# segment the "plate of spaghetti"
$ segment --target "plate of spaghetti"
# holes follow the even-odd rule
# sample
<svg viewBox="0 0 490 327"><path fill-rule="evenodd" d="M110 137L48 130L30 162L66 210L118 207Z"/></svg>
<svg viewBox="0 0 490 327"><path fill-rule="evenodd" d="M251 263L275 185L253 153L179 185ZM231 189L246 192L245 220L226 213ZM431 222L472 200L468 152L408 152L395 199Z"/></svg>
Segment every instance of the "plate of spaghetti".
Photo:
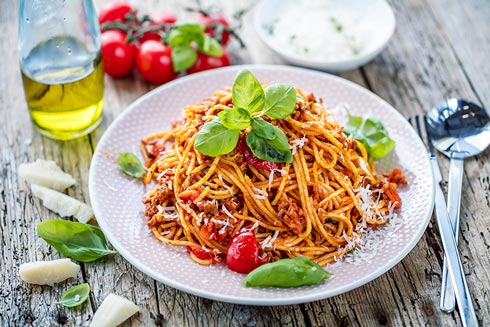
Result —
<svg viewBox="0 0 490 327"><path fill-rule="evenodd" d="M281 305L302 303L331 297L356 288L380 276L399 262L411 251L424 233L432 212L434 187L430 165L425 148L412 128L398 111L374 94L353 83L329 74L285 66L251 65L227 67L184 77L160 87L137 100L113 122L98 144L91 164L89 184L91 202L98 222L110 243L133 265L156 280L183 291L210 299L247 305ZM227 268L227 254L233 239L244 231L252 233L257 249L255 261L273 262L286 258L305 257L323 266L334 277L316 285L290 288L268 287L243 287L246 275ZM343 129L351 114L379 119L395 144L393 150L381 159L372 159L367 148ZM257 101L250 101L249 114L244 112L238 98L243 91L233 85L236 74L245 69L252 72L265 90L265 109L257 109ZM119 153L135 153L146 167L142 179L134 179L123 174L115 160ZM282 87L267 87L288 84L287 93L293 92L293 110L285 114L280 102L287 96L277 94Z"/></svg>

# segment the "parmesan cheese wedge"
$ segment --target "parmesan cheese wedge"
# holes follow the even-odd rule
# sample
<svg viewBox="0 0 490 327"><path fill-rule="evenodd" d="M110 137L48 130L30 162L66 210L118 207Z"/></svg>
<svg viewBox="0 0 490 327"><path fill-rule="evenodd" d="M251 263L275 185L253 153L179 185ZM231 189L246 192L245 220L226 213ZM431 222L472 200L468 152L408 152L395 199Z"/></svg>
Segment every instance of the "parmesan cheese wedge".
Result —
<svg viewBox="0 0 490 327"><path fill-rule="evenodd" d="M62 171L60 167L58 167L54 161L37 159L35 162L21 164L18 170L20 177L31 184L37 184L60 191L64 190L76 183L75 179L70 175Z"/></svg>
<svg viewBox="0 0 490 327"><path fill-rule="evenodd" d="M125 298L111 293L104 300L100 306L95 313L91 322L90 327L115 327L119 325L126 320L135 313L139 311L139 307L129 300Z"/></svg>
<svg viewBox="0 0 490 327"><path fill-rule="evenodd" d="M67 217L72 216L82 223L87 223L94 216L92 208L86 204L67 195L36 184L31 184L32 193L37 197L41 199L45 207L57 213L62 217Z"/></svg>
<svg viewBox="0 0 490 327"><path fill-rule="evenodd" d="M21 279L28 283L42 285L48 285L52 286L54 283L58 283L72 277L76 277L80 270L80 266L74 263L69 259L58 259L60 260L46 261L40 261L25 263L21 264L19 271Z"/></svg>

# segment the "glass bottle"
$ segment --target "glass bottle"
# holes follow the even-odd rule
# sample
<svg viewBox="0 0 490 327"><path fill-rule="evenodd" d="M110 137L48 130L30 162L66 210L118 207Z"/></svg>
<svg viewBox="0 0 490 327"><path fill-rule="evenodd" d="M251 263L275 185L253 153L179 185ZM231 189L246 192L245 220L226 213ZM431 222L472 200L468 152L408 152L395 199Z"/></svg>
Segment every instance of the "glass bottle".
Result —
<svg viewBox="0 0 490 327"><path fill-rule="evenodd" d="M25 96L34 125L40 133L54 139L67 140L86 135L97 127L102 119L104 84L104 75L101 57L100 29L92 0L21 0L19 14L19 56Z"/></svg>

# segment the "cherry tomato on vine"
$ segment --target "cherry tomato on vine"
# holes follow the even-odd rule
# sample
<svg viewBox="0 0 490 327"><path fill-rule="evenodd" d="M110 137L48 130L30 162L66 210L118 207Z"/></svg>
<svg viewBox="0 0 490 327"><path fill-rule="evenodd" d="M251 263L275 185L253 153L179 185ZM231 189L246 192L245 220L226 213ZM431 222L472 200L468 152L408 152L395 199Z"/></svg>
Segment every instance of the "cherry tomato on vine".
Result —
<svg viewBox="0 0 490 327"><path fill-rule="evenodd" d="M100 11L98 16L99 24L101 25L108 22L115 21L125 21L125 15L134 10L130 5L120 0L116 0L109 3L102 7Z"/></svg>
<svg viewBox="0 0 490 327"><path fill-rule="evenodd" d="M136 66L138 71L144 79L152 83L162 84L170 81L177 77L178 73L174 72L173 69L171 57L171 48L163 44L162 42L150 39L142 43L137 52L136 59Z"/></svg>
<svg viewBox="0 0 490 327"><path fill-rule="evenodd" d="M250 230L245 230L236 235L232 240L229 246L227 253L226 260L228 268L237 272L246 274L269 261L269 257L266 256L262 258L259 257L259 245L256 240L255 234Z"/></svg>
<svg viewBox="0 0 490 327"><path fill-rule="evenodd" d="M157 23L168 24L174 24L177 20L177 16L174 14L170 12L162 10L163 11L157 11L150 14L150 18L155 22Z"/></svg>
<svg viewBox="0 0 490 327"><path fill-rule="evenodd" d="M206 55L202 53L198 52L198 56L195 64L190 68L186 71L190 74L207 70L221 67L230 66L231 64L231 60L226 50L223 47L223 53L221 57L214 57Z"/></svg>
<svg viewBox="0 0 490 327"><path fill-rule="evenodd" d="M105 72L109 75L116 78L125 76L131 73L134 67L136 52L136 48L134 44L126 44L126 33L119 30L107 30L101 34L102 52L102 58Z"/></svg>
<svg viewBox="0 0 490 327"><path fill-rule="evenodd" d="M160 24L174 24L177 20L177 16L170 12L166 11L156 11L151 14L150 17L152 21L149 25L151 27L156 27ZM148 40L154 40L161 41L162 37L158 33L154 31L146 31L139 39L139 44L141 44Z"/></svg>
<svg viewBox="0 0 490 327"><path fill-rule="evenodd" d="M230 24L222 15L215 13L209 14L211 15L206 15L200 12L195 14L194 19L198 22L204 25L212 25L218 23L222 25L226 28L230 28ZM223 30L221 37L221 44L226 45L230 38L230 33ZM215 30L212 28L207 28L205 32L211 36L215 38Z"/></svg>

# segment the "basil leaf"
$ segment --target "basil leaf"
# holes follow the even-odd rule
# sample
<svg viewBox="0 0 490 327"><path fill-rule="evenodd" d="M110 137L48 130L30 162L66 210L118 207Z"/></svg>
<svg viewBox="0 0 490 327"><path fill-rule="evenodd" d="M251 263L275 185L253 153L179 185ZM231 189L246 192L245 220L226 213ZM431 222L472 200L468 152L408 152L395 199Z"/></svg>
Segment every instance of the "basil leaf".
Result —
<svg viewBox="0 0 490 327"><path fill-rule="evenodd" d="M204 33L206 27L202 24L196 22L182 21L184 22L179 22L175 25L175 29L179 30L178 31L196 34Z"/></svg>
<svg viewBox="0 0 490 327"><path fill-rule="evenodd" d="M82 283L84 284L77 285L71 288L64 292L59 302L55 302L55 304L60 304L66 307L72 308L82 304L87 300L90 292L90 287L88 283Z"/></svg>
<svg viewBox="0 0 490 327"><path fill-rule="evenodd" d="M318 264L304 257L298 257L290 259L283 259L273 262L265 264L255 269L248 274L243 283L243 286L248 287L263 287L272 286L286 288L318 284L331 276L331 273L327 272Z"/></svg>
<svg viewBox="0 0 490 327"><path fill-rule="evenodd" d="M379 119L351 115L348 111L348 121L344 128L345 135L350 135L364 146L369 156L375 158L380 158L385 157L388 153L392 151L395 145L395 141L389 137L388 131L384 127L382 123Z"/></svg>
<svg viewBox="0 0 490 327"><path fill-rule="evenodd" d="M37 225L37 234L62 254L66 256L82 262L91 262L109 254L118 253L108 249L105 237L101 230L97 227L86 224L64 220L50 220L42 222Z"/></svg>
<svg viewBox="0 0 490 327"><path fill-rule="evenodd" d="M282 119L287 117L293 113L296 108L296 90L292 86L285 84L272 84L265 89L265 99L264 114L273 119Z"/></svg>
<svg viewBox="0 0 490 327"><path fill-rule="evenodd" d="M196 135L194 145L195 149L204 154L213 157L226 154L232 151L237 146L239 135L239 130L230 130L223 126L219 118L217 118L212 121L208 122L202 126L200 130Z"/></svg>
<svg viewBox="0 0 490 327"><path fill-rule="evenodd" d="M235 107L244 109L252 113L257 112L263 109L265 101L264 91L261 85L250 71L246 70L240 70L235 78L232 88L232 102Z"/></svg>
<svg viewBox="0 0 490 327"><path fill-rule="evenodd" d="M276 136L276 130L273 125L272 125L263 119L259 117L256 117L252 119L251 123L253 130L255 134L261 137L269 140L273 140Z"/></svg>
<svg viewBox="0 0 490 327"><path fill-rule="evenodd" d="M127 175L136 178L140 178L144 175L145 170L142 164L137 156L132 153L126 152L127 153L122 153L118 155L117 162L121 170Z"/></svg>
<svg viewBox="0 0 490 327"><path fill-rule="evenodd" d="M177 29L172 29L167 35L167 44L173 48L179 46L190 46L191 40L186 32L181 31Z"/></svg>
<svg viewBox="0 0 490 327"><path fill-rule="evenodd" d="M271 140L265 138L260 136L253 130L248 134L247 133L246 141L254 156L260 159L269 161L273 162L284 163L284 162L291 163L292 161L292 155L287 138L283 131L276 127L271 125L275 130L275 137Z"/></svg>
<svg viewBox="0 0 490 327"><path fill-rule="evenodd" d="M197 43L202 41L204 34L205 26L201 24L197 23L189 22L182 22L184 23L179 23L172 29L168 32L167 37L167 41L168 45L174 48L180 46L185 46L190 47L193 41Z"/></svg>
<svg viewBox="0 0 490 327"><path fill-rule="evenodd" d="M249 114L246 110L239 108L232 108L225 110L221 111L218 115L223 126L228 129L233 130L242 130L246 128L250 125L251 119Z"/></svg>
<svg viewBox="0 0 490 327"><path fill-rule="evenodd" d="M223 50L221 44L214 38L204 33L204 37L199 41L197 43L199 51L209 56L216 57L221 57L223 54Z"/></svg>
<svg viewBox="0 0 490 327"><path fill-rule="evenodd" d="M177 46L172 49L171 56L174 71L177 72L183 71L193 66L197 59L197 54L194 48L190 46Z"/></svg>

